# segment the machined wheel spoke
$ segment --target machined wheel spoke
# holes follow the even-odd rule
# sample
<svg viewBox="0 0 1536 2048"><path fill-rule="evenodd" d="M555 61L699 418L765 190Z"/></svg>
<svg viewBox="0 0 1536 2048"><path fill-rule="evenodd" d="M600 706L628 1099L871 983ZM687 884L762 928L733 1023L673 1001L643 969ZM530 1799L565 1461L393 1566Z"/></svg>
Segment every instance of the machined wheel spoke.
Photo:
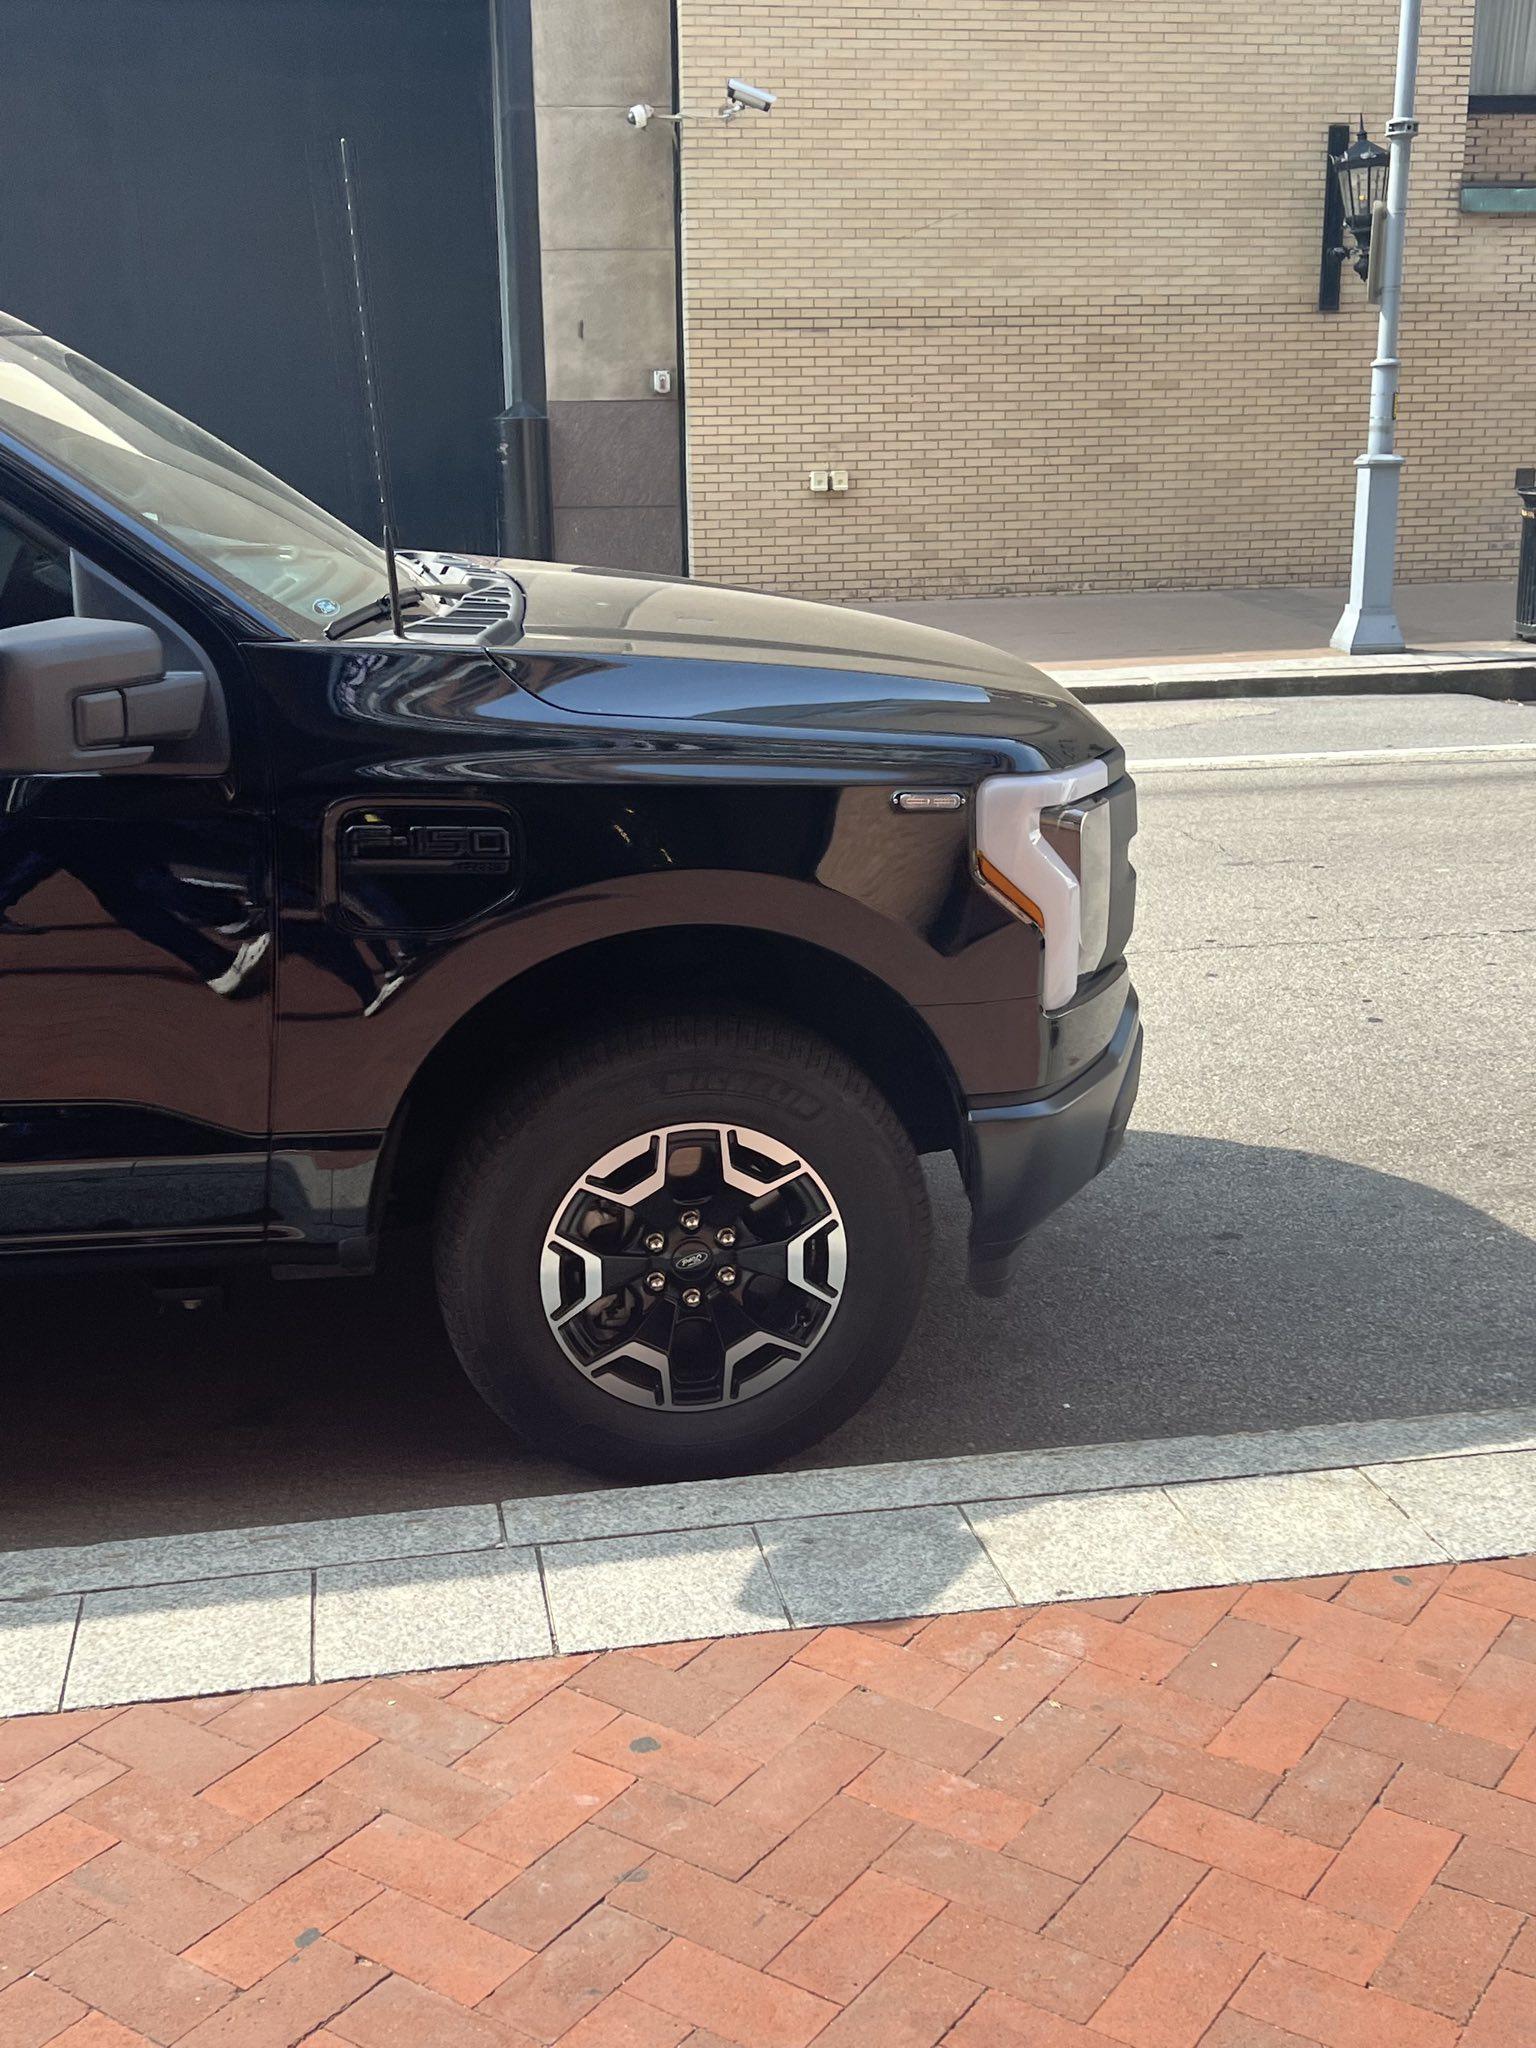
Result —
<svg viewBox="0 0 1536 2048"><path fill-rule="evenodd" d="M728 1400L738 1398L745 1390L739 1384L743 1370L758 1366L746 1383L751 1393L760 1392L786 1378L801 1362L813 1346L797 1345L768 1331L763 1331L742 1340L727 1350L725 1361Z"/></svg>
<svg viewBox="0 0 1536 2048"><path fill-rule="evenodd" d="M806 1171L797 1156L785 1148L760 1138L755 1146L745 1147L733 1142L737 1135L732 1127L723 1127L720 1132L721 1151L720 1160L722 1177L728 1185L758 1197L781 1190ZM757 1160L768 1161L766 1170L757 1164Z"/></svg>
<svg viewBox="0 0 1536 2048"><path fill-rule="evenodd" d="M665 1350L631 1340L582 1365L581 1369L589 1379L636 1405L669 1407L673 1406L669 1355ZM622 1368L630 1364L658 1374L660 1395L647 1392L619 1376Z"/></svg>
<svg viewBox="0 0 1536 2048"><path fill-rule="evenodd" d="M585 1376L606 1391L634 1405L650 1407L672 1407L673 1397L670 1349L676 1321L676 1310L665 1300L651 1300L635 1329L626 1337L591 1358L578 1361Z"/></svg>
<svg viewBox="0 0 1536 2048"><path fill-rule="evenodd" d="M814 1167L780 1141L741 1125L705 1123L660 1127L630 1138L604 1154L571 1186L546 1235L541 1265L541 1296L551 1331L571 1362L592 1384L629 1403L683 1410L724 1406L760 1393L798 1368L820 1342L842 1298L846 1264L845 1230L836 1203Z"/></svg>
<svg viewBox="0 0 1536 2048"><path fill-rule="evenodd" d="M564 1254L580 1263L583 1273L581 1293L576 1300L551 1309L547 1293L546 1306L557 1329L599 1301L618 1292L642 1277L649 1263L643 1255L603 1255L565 1236L553 1234L547 1242L546 1261L553 1254L558 1268L558 1255Z"/></svg>
<svg viewBox="0 0 1536 2048"><path fill-rule="evenodd" d="M825 1303L834 1303L840 1297L845 1271L845 1254L841 1222L834 1213L817 1220L790 1235L740 1247L734 1255L736 1264L744 1271L779 1279ZM825 1278L811 1278L810 1262L819 1261Z"/></svg>
<svg viewBox="0 0 1536 2048"><path fill-rule="evenodd" d="M788 1281L830 1305L839 1299L845 1275L846 1255L844 1235L840 1222L832 1216L817 1221L793 1238L786 1247ZM825 1279L822 1283L809 1277L808 1265L814 1255L824 1264Z"/></svg>

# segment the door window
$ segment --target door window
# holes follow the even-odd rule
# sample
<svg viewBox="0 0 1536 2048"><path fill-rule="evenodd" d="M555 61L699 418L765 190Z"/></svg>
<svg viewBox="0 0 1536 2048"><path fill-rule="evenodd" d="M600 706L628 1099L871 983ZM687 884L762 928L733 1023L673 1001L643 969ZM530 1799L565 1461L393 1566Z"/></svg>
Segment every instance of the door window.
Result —
<svg viewBox="0 0 1536 2048"><path fill-rule="evenodd" d="M40 540L32 530L21 526L0 506L0 629L72 615L73 603L68 551L50 542Z"/></svg>

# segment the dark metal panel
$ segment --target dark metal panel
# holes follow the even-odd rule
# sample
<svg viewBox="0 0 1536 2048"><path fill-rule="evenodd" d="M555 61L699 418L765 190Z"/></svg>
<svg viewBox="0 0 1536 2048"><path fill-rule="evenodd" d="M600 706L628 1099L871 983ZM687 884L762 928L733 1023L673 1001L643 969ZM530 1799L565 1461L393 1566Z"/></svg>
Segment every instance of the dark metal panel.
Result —
<svg viewBox="0 0 1536 2048"><path fill-rule="evenodd" d="M1325 179L1318 303L1318 312L1338 312L1340 304L1340 282L1343 259L1344 216L1342 199L1332 161L1335 155L1342 154L1350 142L1349 123L1332 123L1328 127L1324 171Z"/></svg>
<svg viewBox="0 0 1536 2048"><path fill-rule="evenodd" d="M505 398L509 408L523 404L542 412L546 398L543 343L542 276L539 245L538 185L529 0L488 0L492 49L496 158L499 180L499 209L503 267Z"/></svg>
<svg viewBox="0 0 1536 2048"><path fill-rule="evenodd" d="M503 301L504 410L498 419L496 444L499 476L499 543L502 553L526 559L547 559L553 553L548 422L546 401L537 161L529 0L488 0L492 52L498 217Z"/></svg>
<svg viewBox="0 0 1536 2048"><path fill-rule="evenodd" d="M0 88L0 288L4 304L198 420L366 531L375 531L334 187L337 138L345 132L357 146L368 214L380 361L402 541L489 550L497 545L500 490L495 426L504 401L488 0L69 0L7 0Z"/></svg>

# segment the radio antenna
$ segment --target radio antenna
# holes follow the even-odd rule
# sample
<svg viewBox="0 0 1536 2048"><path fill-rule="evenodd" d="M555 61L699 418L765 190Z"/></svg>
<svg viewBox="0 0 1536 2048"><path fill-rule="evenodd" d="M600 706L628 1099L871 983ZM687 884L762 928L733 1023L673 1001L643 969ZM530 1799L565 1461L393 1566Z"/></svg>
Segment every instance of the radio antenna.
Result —
<svg viewBox="0 0 1536 2048"><path fill-rule="evenodd" d="M356 178L354 153L348 137L339 139L342 186L353 283L353 301L370 448L381 519L381 542L385 558L390 618L395 637L404 639L400 600L390 482L371 336L371 322L360 204Z"/></svg>

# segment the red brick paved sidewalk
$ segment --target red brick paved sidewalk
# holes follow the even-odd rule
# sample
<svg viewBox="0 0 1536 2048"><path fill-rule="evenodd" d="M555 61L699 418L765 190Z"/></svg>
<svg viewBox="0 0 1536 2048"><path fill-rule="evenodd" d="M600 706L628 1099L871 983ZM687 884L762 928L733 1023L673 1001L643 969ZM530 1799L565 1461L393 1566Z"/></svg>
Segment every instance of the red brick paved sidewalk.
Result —
<svg viewBox="0 0 1536 2048"><path fill-rule="evenodd" d="M1295 2048L1510 2048L1536 2039L1536 1637L1536 1558L787 1634L0 1723L0 2048L137 2048L142 2041L212 2048L527 2048L804 2048Z"/></svg>

